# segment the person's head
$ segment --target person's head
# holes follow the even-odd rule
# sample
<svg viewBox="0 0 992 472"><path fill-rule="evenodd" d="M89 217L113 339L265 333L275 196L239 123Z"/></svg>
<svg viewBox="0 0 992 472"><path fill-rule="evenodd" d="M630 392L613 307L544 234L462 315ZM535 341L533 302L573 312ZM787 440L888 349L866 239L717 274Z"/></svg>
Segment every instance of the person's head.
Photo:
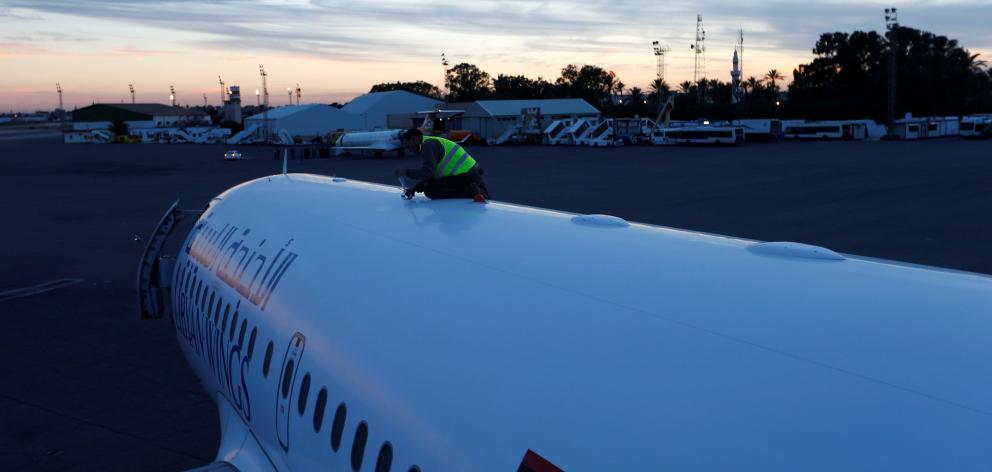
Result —
<svg viewBox="0 0 992 472"><path fill-rule="evenodd" d="M401 136L401 142L404 148L411 152L420 152L423 139L423 133L418 129L412 128L405 131Z"/></svg>

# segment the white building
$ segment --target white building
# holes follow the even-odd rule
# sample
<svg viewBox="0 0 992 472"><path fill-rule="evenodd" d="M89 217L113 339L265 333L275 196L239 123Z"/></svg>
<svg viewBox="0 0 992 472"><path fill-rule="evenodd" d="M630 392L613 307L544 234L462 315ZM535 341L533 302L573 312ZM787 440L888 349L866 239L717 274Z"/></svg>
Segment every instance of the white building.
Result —
<svg viewBox="0 0 992 472"><path fill-rule="evenodd" d="M371 130L388 128L387 116L393 114L412 114L422 111L434 109L440 106L441 100L415 94L410 92L399 91L376 92L370 93L357 97L343 107L342 110L357 116L362 129Z"/></svg>
<svg viewBox="0 0 992 472"><path fill-rule="evenodd" d="M324 137L334 132L364 129L359 117L331 106L319 104L308 104L306 105L291 105L271 109L267 112L268 128L274 134L284 129L295 138L307 138ZM246 118L244 122L245 130L257 125L258 129L265 129L266 123L266 113L259 113Z"/></svg>

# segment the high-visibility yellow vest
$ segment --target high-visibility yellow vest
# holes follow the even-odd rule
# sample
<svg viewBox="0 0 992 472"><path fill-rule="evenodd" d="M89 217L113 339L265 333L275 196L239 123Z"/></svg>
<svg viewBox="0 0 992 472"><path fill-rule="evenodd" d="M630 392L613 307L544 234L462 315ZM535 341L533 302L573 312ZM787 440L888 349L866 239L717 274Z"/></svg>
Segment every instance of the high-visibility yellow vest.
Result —
<svg viewBox="0 0 992 472"><path fill-rule="evenodd" d="M423 136L423 142L425 143L430 140L438 141L444 148L444 157L436 166L434 176L436 178L448 177L465 174L476 165L476 160L459 144L445 138L430 136Z"/></svg>

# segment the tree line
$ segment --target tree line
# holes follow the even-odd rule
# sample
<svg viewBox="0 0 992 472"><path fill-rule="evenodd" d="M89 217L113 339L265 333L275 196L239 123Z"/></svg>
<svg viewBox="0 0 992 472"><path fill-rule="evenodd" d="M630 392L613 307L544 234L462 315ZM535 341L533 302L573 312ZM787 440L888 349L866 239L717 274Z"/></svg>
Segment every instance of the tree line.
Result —
<svg viewBox="0 0 992 472"><path fill-rule="evenodd" d="M681 82L674 90L665 81L654 80L647 90L626 86L615 73L594 65L567 65L552 82L541 77L532 79L522 75L491 75L473 64L460 63L446 70L445 91L425 81L375 84L369 92L403 90L452 102L463 102L487 99L583 98L609 116L655 116L660 105L674 92L674 119L692 119L702 117L729 119L745 117L790 117L823 119L864 118L884 119L887 101L889 61L895 48L896 66L897 116L909 111L917 115L956 115L992 110L992 72L982 60L959 45L956 40L903 26L894 29L896 41L875 32L823 33L812 50L814 57L810 63L797 66L792 73L792 82L782 91L785 76L777 69L742 80L736 102L732 83L713 79Z"/></svg>

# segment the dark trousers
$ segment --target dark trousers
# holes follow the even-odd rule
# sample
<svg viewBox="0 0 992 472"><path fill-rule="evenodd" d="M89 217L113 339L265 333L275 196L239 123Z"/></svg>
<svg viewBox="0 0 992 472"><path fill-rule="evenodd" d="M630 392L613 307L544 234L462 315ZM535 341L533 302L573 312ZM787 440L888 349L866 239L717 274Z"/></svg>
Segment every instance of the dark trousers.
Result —
<svg viewBox="0 0 992 472"><path fill-rule="evenodd" d="M481 170L474 170L469 173L437 179L429 179L419 183L411 189L414 192L423 192L428 198L433 199L473 198L475 195L480 194L488 200L490 196L488 189L483 179Z"/></svg>

